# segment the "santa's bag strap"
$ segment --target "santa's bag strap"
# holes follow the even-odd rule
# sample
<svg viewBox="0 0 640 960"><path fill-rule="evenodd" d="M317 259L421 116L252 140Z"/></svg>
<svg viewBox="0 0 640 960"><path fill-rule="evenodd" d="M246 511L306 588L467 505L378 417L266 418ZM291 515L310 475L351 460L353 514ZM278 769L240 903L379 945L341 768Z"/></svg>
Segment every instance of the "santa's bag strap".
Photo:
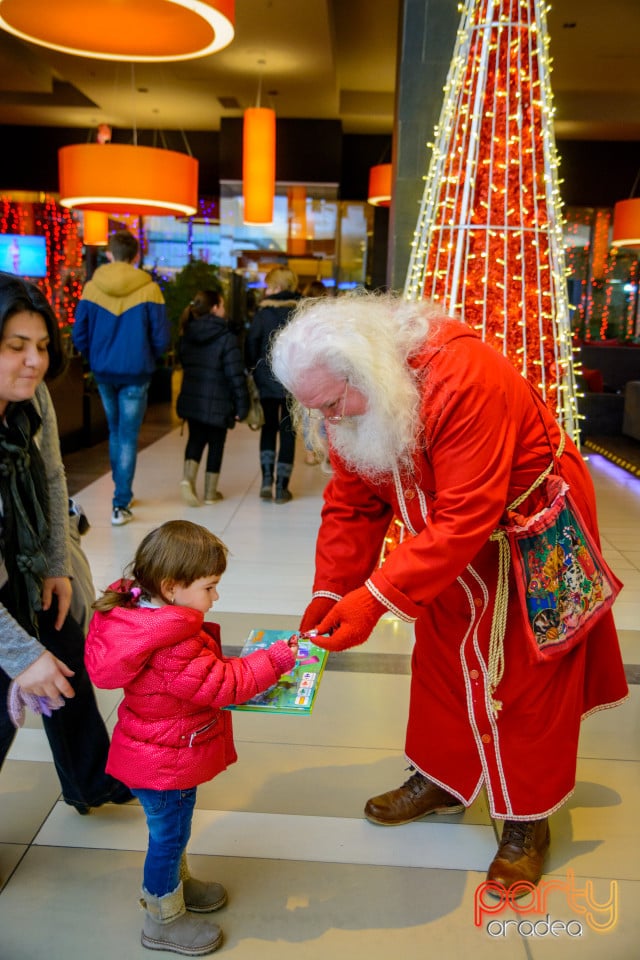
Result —
<svg viewBox="0 0 640 960"><path fill-rule="evenodd" d="M542 412L541 407L545 403L540 395L535 389L531 383L527 380L526 382L532 394L537 412L539 417L551 451L552 460L549 464L536 479L526 491L510 504L506 510L513 511L529 497L545 480L553 471L558 472L558 461L564 451L566 438L565 431L559 423L558 426L560 433L560 440L557 449L554 449L549 432L548 426Z"/></svg>

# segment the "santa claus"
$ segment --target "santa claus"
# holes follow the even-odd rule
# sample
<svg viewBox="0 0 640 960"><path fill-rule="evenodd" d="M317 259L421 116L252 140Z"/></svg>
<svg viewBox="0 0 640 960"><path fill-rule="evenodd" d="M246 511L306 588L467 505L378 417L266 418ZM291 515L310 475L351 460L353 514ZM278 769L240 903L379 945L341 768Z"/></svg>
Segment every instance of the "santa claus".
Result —
<svg viewBox="0 0 640 960"><path fill-rule="evenodd" d="M306 300L272 343L271 362L275 374L297 400L297 415L325 425L316 442L327 445L333 471L326 488L317 546L313 596L300 625L326 635L317 641L330 650L343 650L366 641L380 617L389 612L416 625L405 755L414 772L402 786L367 800L364 813L375 824L397 826L429 815L461 812L485 788L492 817L506 821L497 853L489 868L488 880L505 885L539 882L550 841L548 817L564 804L574 789L580 720L586 714L621 702L628 694L617 636L610 611L565 655L540 663L529 646L526 623L511 572L507 600L501 590L502 618L496 609L499 547L491 535L504 518L506 508L531 488L554 459L596 543L598 538L594 489L581 455L532 388L511 363L464 324L443 316L435 306L385 295L363 294L352 297ZM377 563L383 538L395 514L409 533L379 568ZM517 509L530 515L544 506L539 485Z"/></svg>

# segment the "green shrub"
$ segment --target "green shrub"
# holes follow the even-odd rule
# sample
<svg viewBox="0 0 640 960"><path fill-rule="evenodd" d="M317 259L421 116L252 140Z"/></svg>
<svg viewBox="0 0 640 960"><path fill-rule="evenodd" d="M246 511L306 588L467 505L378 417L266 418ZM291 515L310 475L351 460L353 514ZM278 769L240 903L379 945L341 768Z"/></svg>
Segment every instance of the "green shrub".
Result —
<svg viewBox="0 0 640 960"><path fill-rule="evenodd" d="M197 291L207 289L214 290L219 293L224 293L223 284L220 278L218 266L199 260L193 260L167 281L158 278L158 282L162 289L172 330L172 340L171 349L175 348L179 330L179 322L181 314L190 303Z"/></svg>

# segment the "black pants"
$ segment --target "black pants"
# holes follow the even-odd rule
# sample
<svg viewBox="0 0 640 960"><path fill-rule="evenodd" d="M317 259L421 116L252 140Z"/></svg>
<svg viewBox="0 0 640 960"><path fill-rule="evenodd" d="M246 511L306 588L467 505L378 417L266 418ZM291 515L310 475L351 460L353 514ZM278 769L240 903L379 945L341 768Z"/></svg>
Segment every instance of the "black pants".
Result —
<svg viewBox="0 0 640 960"><path fill-rule="evenodd" d="M208 445L206 472L216 474L220 472L227 432L226 428L209 425L196 420L188 420L189 436L185 452L185 460L192 460L199 463L206 445Z"/></svg>
<svg viewBox="0 0 640 960"><path fill-rule="evenodd" d="M65 706L53 712L51 718L43 717L44 730L48 739L65 802L84 812L91 806L98 806L110 800L123 801L128 791L118 780L105 773L109 743L108 733L98 709L93 688L84 665L84 636L78 624L69 615L60 631L55 630L54 625L57 611L54 597L52 609L39 615L40 640L46 648L74 671L75 675L68 679L77 695L65 701ZM11 680L0 668L0 767L8 753L16 733L7 710L7 692ZM0 594L0 600L10 610L10 597L5 598L6 587Z"/></svg>
<svg viewBox="0 0 640 960"><path fill-rule="evenodd" d="M264 412L265 422L261 430L260 451L276 451L277 440L279 435L280 444L276 459L279 463L292 465L294 461L296 434L293 426L286 399L260 398Z"/></svg>

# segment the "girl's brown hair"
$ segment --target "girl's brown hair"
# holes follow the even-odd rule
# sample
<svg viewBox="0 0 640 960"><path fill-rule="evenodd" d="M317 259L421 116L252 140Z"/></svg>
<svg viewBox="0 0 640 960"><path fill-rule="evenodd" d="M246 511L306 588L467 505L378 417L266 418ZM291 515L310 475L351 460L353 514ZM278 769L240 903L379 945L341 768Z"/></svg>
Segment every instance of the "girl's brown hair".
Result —
<svg viewBox="0 0 640 960"><path fill-rule="evenodd" d="M127 606L141 594L149 597L162 597L162 582L169 580L187 587L200 578L211 576L220 576L226 569L228 548L222 541L207 529L190 521L175 520L167 522L150 532L140 543L134 559L125 572L125 576L117 585L116 589L107 589L92 607L100 612L107 612L117 606Z"/></svg>

